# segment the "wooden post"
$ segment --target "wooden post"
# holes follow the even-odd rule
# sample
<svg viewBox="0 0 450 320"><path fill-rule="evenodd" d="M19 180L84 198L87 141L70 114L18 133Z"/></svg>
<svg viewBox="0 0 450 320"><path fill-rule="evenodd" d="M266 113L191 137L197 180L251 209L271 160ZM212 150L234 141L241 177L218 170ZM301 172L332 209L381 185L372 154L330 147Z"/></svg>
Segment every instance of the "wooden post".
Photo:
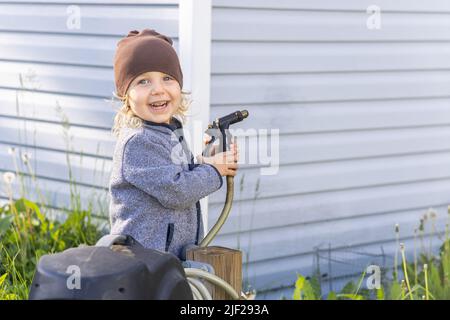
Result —
<svg viewBox="0 0 450 320"><path fill-rule="evenodd" d="M207 263L214 267L215 275L221 278L228 283L235 289L239 296L241 295L242 285L242 252L238 250L216 246L209 247L205 247L195 248L187 251L187 259ZM213 300L228 300L232 298L222 289L212 284L213 289L211 291ZM208 286L208 290L212 287Z"/></svg>

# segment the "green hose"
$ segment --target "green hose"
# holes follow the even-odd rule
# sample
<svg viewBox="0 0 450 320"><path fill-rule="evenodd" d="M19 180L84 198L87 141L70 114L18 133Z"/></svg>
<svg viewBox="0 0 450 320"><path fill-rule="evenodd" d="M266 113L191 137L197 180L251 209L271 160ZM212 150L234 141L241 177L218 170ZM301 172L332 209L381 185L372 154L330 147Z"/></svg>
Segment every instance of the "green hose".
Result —
<svg viewBox="0 0 450 320"><path fill-rule="evenodd" d="M227 183L227 187L226 200L220 216L218 220L214 226L213 226L209 232L201 242L199 247L205 247L209 244L219 231L225 222L228 217L232 205L234 193L234 176L226 176Z"/></svg>

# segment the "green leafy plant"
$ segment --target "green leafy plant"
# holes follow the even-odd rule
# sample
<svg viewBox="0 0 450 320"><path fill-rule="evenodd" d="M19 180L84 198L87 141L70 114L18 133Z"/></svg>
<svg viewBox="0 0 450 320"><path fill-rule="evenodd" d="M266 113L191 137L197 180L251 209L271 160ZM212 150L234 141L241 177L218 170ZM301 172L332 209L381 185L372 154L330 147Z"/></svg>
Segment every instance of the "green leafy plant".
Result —
<svg viewBox="0 0 450 320"><path fill-rule="evenodd" d="M58 252L81 244L92 245L101 237L101 233L93 222L90 211L72 211L67 214L67 218L63 221L51 220L46 217L35 203L23 198L0 207L0 273L3 278L1 296L8 298L14 297L22 299L26 299L28 295L28 289L32 280L38 260L42 255Z"/></svg>
<svg viewBox="0 0 450 320"><path fill-rule="evenodd" d="M379 300L450 300L450 249L449 224L446 225L445 233L445 237L441 246L437 255L433 255L431 241L436 232L434 221L436 214L431 208L420 221L420 227L414 231L419 231L421 246L421 252L419 256L416 255L416 248L414 248L414 262L407 262L404 244L399 242L399 225L395 226L397 249L395 253L394 262L393 279L385 284L375 291L374 299ZM323 298L320 292L320 287L314 289L316 283L318 283L318 275L314 275L310 280L298 274L292 298L295 300L319 300ZM356 300L371 299L373 295L370 289L361 289L361 285L365 275L364 271L357 286L352 282L347 283L341 291L337 293L332 291L328 294L327 299L332 300ZM430 222L431 226L429 251L426 251L423 238L425 231L427 222ZM398 271L397 265L399 251L401 255L401 268L404 278L400 280L401 276ZM448 217L450 222L450 205L448 208Z"/></svg>
<svg viewBox="0 0 450 320"><path fill-rule="evenodd" d="M18 300L19 297L16 294L12 293L8 293L7 287L6 289L5 286L5 280L8 275L6 272L5 274L1 275L0 278L0 300Z"/></svg>

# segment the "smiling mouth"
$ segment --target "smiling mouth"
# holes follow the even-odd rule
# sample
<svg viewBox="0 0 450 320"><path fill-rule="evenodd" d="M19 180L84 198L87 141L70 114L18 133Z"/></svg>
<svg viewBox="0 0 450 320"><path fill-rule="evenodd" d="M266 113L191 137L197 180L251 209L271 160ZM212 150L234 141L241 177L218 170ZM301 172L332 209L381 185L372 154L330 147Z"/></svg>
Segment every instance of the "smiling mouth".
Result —
<svg viewBox="0 0 450 320"><path fill-rule="evenodd" d="M165 103L161 105L157 105L151 104L149 105L152 110L159 111L166 109L166 108L168 104L167 100Z"/></svg>

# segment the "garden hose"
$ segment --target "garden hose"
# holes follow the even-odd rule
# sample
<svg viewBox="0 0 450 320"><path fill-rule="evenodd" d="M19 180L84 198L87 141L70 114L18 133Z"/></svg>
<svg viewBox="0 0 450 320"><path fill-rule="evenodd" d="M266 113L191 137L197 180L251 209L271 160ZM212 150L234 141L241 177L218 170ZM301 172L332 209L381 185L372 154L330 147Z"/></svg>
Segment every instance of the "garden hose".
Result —
<svg viewBox="0 0 450 320"><path fill-rule="evenodd" d="M194 278L195 277L202 278L219 287L225 290L226 293L230 295L233 300L239 300L240 296L234 289L232 286L219 277L208 272L199 269L193 268L184 268L189 283L191 288L195 288L193 291L194 299L205 300L212 299L211 295L207 289L204 284Z"/></svg>
<svg viewBox="0 0 450 320"><path fill-rule="evenodd" d="M202 294L198 288L197 287L197 286L192 284L192 280L196 280L192 278L187 278L187 280L189 284L190 288L192 292L193 298L195 300L207 300L205 299L204 299Z"/></svg>
<svg viewBox="0 0 450 320"><path fill-rule="evenodd" d="M230 295L232 299L239 300L240 298L239 294L235 291L233 287L221 278L206 271L195 268L184 268L185 272L195 300L212 300L212 297L208 290L203 283L194 278L197 277L202 278L210 282L223 289ZM216 235L228 217L233 199L234 191L234 180L233 176L227 176L227 192L225 204L219 219L200 244L200 247L206 247Z"/></svg>
<svg viewBox="0 0 450 320"><path fill-rule="evenodd" d="M215 140L219 140L223 152L227 152L227 142L231 141L231 135L228 130L230 125L239 122L248 117L249 113L246 109L241 111L237 111L221 118L215 120L213 124L209 125L206 132L212 137L208 144L212 146L212 144ZM219 231L228 217L232 205L234 193L234 176L227 176L226 180L227 182L227 190L225 203L220 216L218 220L208 233L200 243L199 247L205 247L209 244Z"/></svg>
<svg viewBox="0 0 450 320"><path fill-rule="evenodd" d="M194 292L194 291L198 292L197 297L199 297L195 300L212 300L212 297L210 293L203 283L197 279L192 277L188 277L187 279L191 288L196 288L192 291Z"/></svg>
<svg viewBox="0 0 450 320"><path fill-rule="evenodd" d="M204 239L200 242L200 247L205 247L209 244L219 231L225 222L228 217L229 213L231 209L234 193L234 180L233 176L226 176L227 185L227 189L226 198L225 204L222 210L222 212L218 220L208 233Z"/></svg>
<svg viewBox="0 0 450 320"><path fill-rule="evenodd" d="M211 300L212 298L208 290L201 281L194 278L197 277L202 278L225 290L231 297L233 299L239 300L240 298L239 294L235 291L233 287L222 279L208 272L194 268L185 268L186 275L190 286L192 290L194 299L199 300ZM224 117L215 120L213 124L208 126L208 130L205 132L210 134L211 140L207 143L211 146L214 141L219 139L222 147L221 149L225 152L227 151L227 139L231 141L231 136L228 131L230 125L237 122L241 121L249 115L247 110L237 111ZM199 247L207 247L222 227L229 215L234 197L234 176L226 176L227 185L226 200L219 219L200 243Z"/></svg>

